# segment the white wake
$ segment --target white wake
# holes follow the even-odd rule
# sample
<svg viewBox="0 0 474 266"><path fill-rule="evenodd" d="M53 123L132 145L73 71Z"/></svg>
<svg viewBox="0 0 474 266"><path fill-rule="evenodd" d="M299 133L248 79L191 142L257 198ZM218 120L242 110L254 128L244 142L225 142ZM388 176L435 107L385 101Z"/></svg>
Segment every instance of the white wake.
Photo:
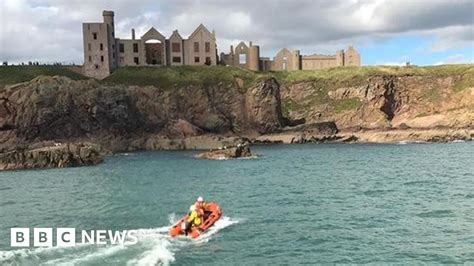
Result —
<svg viewBox="0 0 474 266"><path fill-rule="evenodd" d="M95 262L96 263L114 264L126 262L126 265L168 265L175 261L175 254L187 246L209 242L216 233L229 226L240 222L229 217L223 217L218 221L207 231L198 238L194 240L184 237L171 238L168 234L170 227L178 220L173 213L169 218L171 225L152 229L137 229L138 243L133 245L112 245L98 246L89 244L85 245L78 244L74 247L61 247L41 248L19 249L4 251L0 251L0 265L83 265Z"/></svg>

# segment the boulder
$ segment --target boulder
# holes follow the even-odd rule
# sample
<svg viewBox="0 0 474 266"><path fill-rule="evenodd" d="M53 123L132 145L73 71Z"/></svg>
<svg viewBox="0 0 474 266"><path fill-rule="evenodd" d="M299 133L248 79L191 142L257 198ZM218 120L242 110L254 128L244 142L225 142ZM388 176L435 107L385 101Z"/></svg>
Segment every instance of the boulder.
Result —
<svg viewBox="0 0 474 266"><path fill-rule="evenodd" d="M224 147L223 149L213 150L199 154L197 157L199 159L218 160L222 160L233 159L243 157L249 157L253 156L248 145L240 144L234 147Z"/></svg>
<svg viewBox="0 0 474 266"><path fill-rule="evenodd" d="M82 166L91 165L95 165L103 162L103 155L102 148L98 145L90 143L71 143L67 144L55 143L53 145L40 147L34 147L37 145L31 145L31 147L23 148L18 148L17 150L0 154L0 170L13 170L39 168L58 168Z"/></svg>

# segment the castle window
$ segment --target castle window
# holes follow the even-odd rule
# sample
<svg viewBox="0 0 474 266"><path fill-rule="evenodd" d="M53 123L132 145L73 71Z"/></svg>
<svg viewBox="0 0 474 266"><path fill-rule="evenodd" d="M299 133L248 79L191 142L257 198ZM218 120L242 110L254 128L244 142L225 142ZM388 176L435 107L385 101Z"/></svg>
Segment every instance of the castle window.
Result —
<svg viewBox="0 0 474 266"><path fill-rule="evenodd" d="M124 53L124 45L125 44L121 43L119 45L119 51L120 53Z"/></svg>
<svg viewBox="0 0 474 266"><path fill-rule="evenodd" d="M247 63L246 58L246 54L239 54L239 64L245 64Z"/></svg>
<svg viewBox="0 0 474 266"><path fill-rule="evenodd" d="M104 44L100 43L100 50L103 51L103 45Z"/></svg>
<svg viewBox="0 0 474 266"><path fill-rule="evenodd" d="M91 51L91 43L88 43L88 50Z"/></svg>
<svg viewBox="0 0 474 266"><path fill-rule="evenodd" d="M90 63L91 61L92 63L92 57L90 56L88 58Z"/></svg>
<svg viewBox="0 0 474 266"><path fill-rule="evenodd" d="M194 52L197 53L199 52L199 43L198 42L194 42Z"/></svg>
<svg viewBox="0 0 474 266"><path fill-rule="evenodd" d="M205 65L209 65L207 66L211 65L211 58L210 57L206 57L205 64Z"/></svg>
<svg viewBox="0 0 474 266"><path fill-rule="evenodd" d="M181 50L180 43L172 43L172 52L175 53L181 52Z"/></svg>
<svg viewBox="0 0 474 266"><path fill-rule="evenodd" d="M287 70L288 68L288 62L287 57L283 57L283 70Z"/></svg>
<svg viewBox="0 0 474 266"><path fill-rule="evenodd" d="M134 57L134 63L137 65L139 65L139 58L138 57Z"/></svg>
<svg viewBox="0 0 474 266"><path fill-rule="evenodd" d="M116 59L115 58L115 51L112 55L112 58Z"/></svg>
<svg viewBox="0 0 474 266"><path fill-rule="evenodd" d="M199 63L200 62L200 58L199 57L195 57L194 60L195 63Z"/></svg>
<svg viewBox="0 0 474 266"><path fill-rule="evenodd" d="M179 57L173 57L172 60L172 62L177 63L181 63L181 58Z"/></svg>
<svg viewBox="0 0 474 266"><path fill-rule="evenodd" d="M138 53L138 43L134 43L133 46L133 51L134 53Z"/></svg>
<svg viewBox="0 0 474 266"><path fill-rule="evenodd" d="M99 65L97 64L95 64L95 69L99 69Z"/></svg>
<svg viewBox="0 0 474 266"><path fill-rule="evenodd" d="M210 42L205 42L205 52L208 53L210 52Z"/></svg>
<svg viewBox="0 0 474 266"><path fill-rule="evenodd" d="M101 62L104 62L104 56L101 56Z"/></svg>
<svg viewBox="0 0 474 266"><path fill-rule="evenodd" d="M113 43L112 45L112 49L115 49L115 45Z"/></svg>
<svg viewBox="0 0 474 266"><path fill-rule="evenodd" d="M93 35L93 39L96 40L97 40L97 33L94 32Z"/></svg>

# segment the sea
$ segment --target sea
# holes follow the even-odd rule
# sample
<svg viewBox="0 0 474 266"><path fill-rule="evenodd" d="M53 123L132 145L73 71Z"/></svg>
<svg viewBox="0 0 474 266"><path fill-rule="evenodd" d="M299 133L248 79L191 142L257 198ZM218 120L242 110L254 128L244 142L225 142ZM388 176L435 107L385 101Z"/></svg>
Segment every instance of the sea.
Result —
<svg viewBox="0 0 474 266"><path fill-rule="evenodd" d="M106 157L105 162L97 166L57 169L0 172L0 265L289 265L312 264L474 264L474 142L463 142L436 144L402 142L398 144L311 144L252 146L253 158L216 161L195 159L196 151L163 151L124 153ZM114 244L80 243L70 247L57 246L55 238L52 247L11 247L11 228L28 228L33 235L34 228L74 228L76 232L96 230L135 231L137 243ZM206 201L219 203L223 212L222 219L195 241L184 237L172 238L168 236L168 229L186 213L198 196L203 196ZM76 243L82 238L78 233Z"/></svg>

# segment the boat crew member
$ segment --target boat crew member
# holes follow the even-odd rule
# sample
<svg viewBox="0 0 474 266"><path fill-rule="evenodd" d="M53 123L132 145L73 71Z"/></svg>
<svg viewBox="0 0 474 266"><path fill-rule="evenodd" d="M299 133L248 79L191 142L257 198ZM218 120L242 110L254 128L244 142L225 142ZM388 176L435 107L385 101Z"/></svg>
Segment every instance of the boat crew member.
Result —
<svg viewBox="0 0 474 266"><path fill-rule="evenodd" d="M202 196L199 196L196 201L194 205L197 209L200 209L197 211L202 211L202 215L204 215L204 212L206 208L206 202L205 204L204 200Z"/></svg>
<svg viewBox="0 0 474 266"><path fill-rule="evenodd" d="M192 226L194 226L199 227L202 223L204 219L205 209L206 204L205 203L203 197L200 196L194 204L190 206L190 212L186 221L184 230L186 234L188 233Z"/></svg>

